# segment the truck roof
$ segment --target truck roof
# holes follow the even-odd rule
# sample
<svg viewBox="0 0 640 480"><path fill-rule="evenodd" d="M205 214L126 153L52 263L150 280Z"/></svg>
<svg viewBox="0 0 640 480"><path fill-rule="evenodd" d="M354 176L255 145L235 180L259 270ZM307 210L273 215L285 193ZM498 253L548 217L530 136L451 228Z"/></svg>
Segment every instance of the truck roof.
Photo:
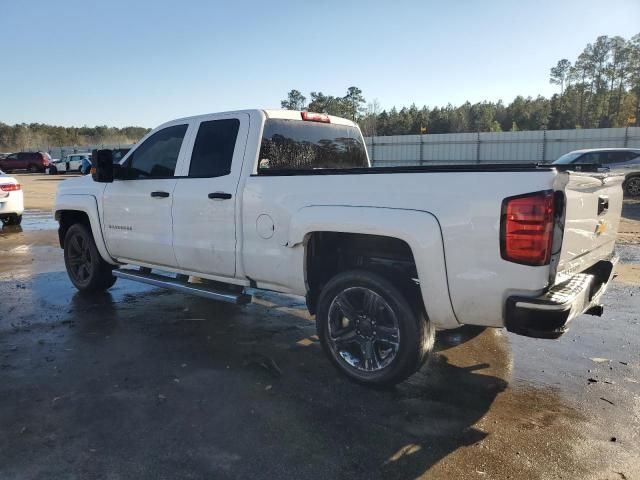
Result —
<svg viewBox="0 0 640 480"><path fill-rule="evenodd" d="M277 109L247 109L245 110L238 110L222 112L215 112L180 118L172 120L163 124L171 124L182 121L190 121L213 114L234 114L243 113L251 115L257 115L264 114L267 118L278 119L301 120L301 111ZM357 124L347 119L335 116L329 115L330 121L331 124L347 125L357 127Z"/></svg>

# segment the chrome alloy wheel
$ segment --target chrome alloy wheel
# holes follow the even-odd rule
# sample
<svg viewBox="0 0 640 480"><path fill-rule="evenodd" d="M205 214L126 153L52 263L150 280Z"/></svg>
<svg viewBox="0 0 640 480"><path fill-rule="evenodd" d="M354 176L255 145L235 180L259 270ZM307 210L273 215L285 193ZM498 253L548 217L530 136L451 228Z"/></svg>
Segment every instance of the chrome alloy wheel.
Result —
<svg viewBox="0 0 640 480"><path fill-rule="evenodd" d="M338 360L357 370L370 373L379 371L389 366L397 356L400 344L400 332L398 319L392 308L383 297L366 287L350 287L337 294L330 305L328 315L328 334L329 346L332 353Z"/></svg>
<svg viewBox="0 0 640 480"><path fill-rule="evenodd" d="M78 234L73 236L70 240L68 251L68 263L70 267L69 272L74 278L78 282L82 284L88 282L91 273L93 260L92 261L89 243L83 236Z"/></svg>
<svg viewBox="0 0 640 480"><path fill-rule="evenodd" d="M627 181L625 186L626 188L627 193L632 196L636 196L640 195L640 177L633 177L628 180Z"/></svg>

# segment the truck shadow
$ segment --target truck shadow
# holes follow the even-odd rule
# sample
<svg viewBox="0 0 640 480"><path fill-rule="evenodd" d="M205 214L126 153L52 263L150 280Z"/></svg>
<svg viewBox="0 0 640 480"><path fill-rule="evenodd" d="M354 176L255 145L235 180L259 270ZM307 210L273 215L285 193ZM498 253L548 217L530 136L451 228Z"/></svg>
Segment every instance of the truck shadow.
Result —
<svg viewBox="0 0 640 480"><path fill-rule="evenodd" d="M21 407L17 416L10 404L0 408L0 421L10 433L26 427L30 435L17 435L2 449L1 464L19 469L25 460L22 451L31 451L30 467L34 469L42 457L42 469L56 478L56 473L130 477L144 470L143 478L212 477L223 476L273 478L415 478L457 450L483 440L489 433L476 426L507 386L509 355L503 336L471 328L440 335L437 348L428 365L404 383L388 391L373 390L347 380L331 366L314 337L315 325L306 317L299 299L268 294L269 306L255 304L237 307L121 282L107 294L85 296L73 292L61 272L37 275L29 286L35 299L32 316L39 316L42 330L58 332L46 342L57 376L46 375L32 359L8 374L3 391ZM12 335L17 357L34 329ZM63 398L52 408L42 409L42 398ZM87 445L101 452L100 456L86 456ZM34 399L30 385L39 385ZM49 445L38 439L52 437Z"/></svg>

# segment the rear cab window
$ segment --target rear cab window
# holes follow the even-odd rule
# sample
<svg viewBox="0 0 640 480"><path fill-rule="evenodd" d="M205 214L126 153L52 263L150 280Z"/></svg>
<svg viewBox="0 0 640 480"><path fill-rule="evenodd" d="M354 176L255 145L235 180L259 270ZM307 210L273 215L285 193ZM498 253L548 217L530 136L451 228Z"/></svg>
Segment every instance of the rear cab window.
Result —
<svg viewBox="0 0 640 480"><path fill-rule="evenodd" d="M368 164L365 146L359 130L355 126L286 119L266 119L264 127L259 157L258 174L266 174L270 172L291 170L296 171L305 171L321 169L334 169L367 168Z"/></svg>

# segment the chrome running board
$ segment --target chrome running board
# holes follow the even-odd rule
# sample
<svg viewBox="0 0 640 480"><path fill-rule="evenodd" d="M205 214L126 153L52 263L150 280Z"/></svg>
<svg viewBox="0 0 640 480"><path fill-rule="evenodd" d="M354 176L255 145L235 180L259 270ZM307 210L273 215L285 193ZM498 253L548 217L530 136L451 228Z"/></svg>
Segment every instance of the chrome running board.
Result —
<svg viewBox="0 0 640 480"><path fill-rule="evenodd" d="M251 296L242 292L238 293L228 292L210 287L205 284L194 284L184 280L184 276L173 278L164 275L154 274L147 270L115 269L112 274L116 277L136 281L185 293L210 299L239 305L246 304L251 302Z"/></svg>

